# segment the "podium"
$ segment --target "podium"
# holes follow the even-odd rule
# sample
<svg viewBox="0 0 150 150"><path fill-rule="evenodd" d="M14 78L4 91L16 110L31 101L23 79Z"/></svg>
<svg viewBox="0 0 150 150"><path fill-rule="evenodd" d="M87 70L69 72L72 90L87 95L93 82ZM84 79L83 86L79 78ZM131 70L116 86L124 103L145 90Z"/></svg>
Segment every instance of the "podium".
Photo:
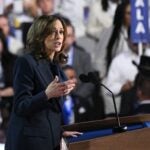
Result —
<svg viewBox="0 0 150 150"><path fill-rule="evenodd" d="M150 115L146 114L148 115L141 115L125 117L121 117L120 120L122 125L127 125L128 129L126 132L118 133L113 133L113 132L112 128L116 126L117 126L117 122L115 118L109 119L92 121L88 122L79 123L67 126L62 127L66 130L71 130L83 132L83 135L80 136L76 138L68 138L67 141L69 150L144 150L149 150L150 148L150 123L149 125L150 119Z"/></svg>

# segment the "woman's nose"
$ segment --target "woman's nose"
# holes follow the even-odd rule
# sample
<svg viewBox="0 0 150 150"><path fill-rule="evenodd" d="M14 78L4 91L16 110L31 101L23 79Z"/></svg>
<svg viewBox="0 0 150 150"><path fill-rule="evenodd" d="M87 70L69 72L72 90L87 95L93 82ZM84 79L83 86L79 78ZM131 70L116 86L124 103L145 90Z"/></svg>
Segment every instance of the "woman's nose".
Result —
<svg viewBox="0 0 150 150"><path fill-rule="evenodd" d="M61 36L60 32L58 31L57 30L55 37L55 38L59 39Z"/></svg>

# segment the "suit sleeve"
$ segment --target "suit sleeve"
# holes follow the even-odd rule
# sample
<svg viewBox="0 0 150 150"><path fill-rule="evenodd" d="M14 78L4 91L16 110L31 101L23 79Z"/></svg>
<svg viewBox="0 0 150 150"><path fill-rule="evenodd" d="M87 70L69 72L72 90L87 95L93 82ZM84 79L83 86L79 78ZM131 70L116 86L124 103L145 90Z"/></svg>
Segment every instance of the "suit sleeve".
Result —
<svg viewBox="0 0 150 150"><path fill-rule="evenodd" d="M84 83L80 82L76 90L75 95L84 99L85 99L92 95L92 94L94 90L94 85L91 83ZM88 74L89 72L94 71L91 61L91 57L90 57L89 53L85 52L87 53L82 53L84 57L83 57L82 61L82 65L79 67L82 67L82 70L84 74Z"/></svg>
<svg viewBox="0 0 150 150"><path fill-rule="evenodd" d="M34 113L38 112L43 109L44 109L48 102L47 99L47 97L44 91L42 91L34 95L33 94L34 87L36 86L34 83L34 75L35 73L33 69L33 65L27 61L27 59L23 57L20 57L16 62L16 64L14 70L14 89L15 93L14 100L14 110L17 115L25 116L30 115L31 115Z"/></svg>
<svg viewBox="0 0 150 150"><path fill-rule="evenodd" d="M85 55L84 56L82 61L83 65L83 70L85 74L90 73L88 72L94 71L94 68L93 68L90 54L87 52L83 54Z"/></svg>

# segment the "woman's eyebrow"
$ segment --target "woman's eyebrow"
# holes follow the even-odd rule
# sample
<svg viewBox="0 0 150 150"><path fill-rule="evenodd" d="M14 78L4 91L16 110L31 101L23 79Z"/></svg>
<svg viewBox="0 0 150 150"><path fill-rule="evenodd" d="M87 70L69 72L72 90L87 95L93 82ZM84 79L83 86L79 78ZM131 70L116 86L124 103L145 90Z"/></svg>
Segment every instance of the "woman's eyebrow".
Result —
<svg viewBox="0 0 150 150"><path fill-rule="evenodd" d="M62 28L58 28L54 27L51 29L60 29L64 30L64 28L60 27Z"/></svg>

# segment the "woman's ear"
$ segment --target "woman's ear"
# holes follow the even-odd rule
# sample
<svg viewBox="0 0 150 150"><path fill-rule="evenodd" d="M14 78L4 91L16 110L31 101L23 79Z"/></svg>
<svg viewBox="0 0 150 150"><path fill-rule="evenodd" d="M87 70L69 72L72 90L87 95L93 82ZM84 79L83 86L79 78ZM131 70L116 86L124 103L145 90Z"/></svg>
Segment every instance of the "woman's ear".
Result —
<svg viewBox="0 0 150 150"><path fill-rule="evenodd" d="M45 45L45 48L48 43L48 38L47 36L44 40L44 47Z"/></svg>

